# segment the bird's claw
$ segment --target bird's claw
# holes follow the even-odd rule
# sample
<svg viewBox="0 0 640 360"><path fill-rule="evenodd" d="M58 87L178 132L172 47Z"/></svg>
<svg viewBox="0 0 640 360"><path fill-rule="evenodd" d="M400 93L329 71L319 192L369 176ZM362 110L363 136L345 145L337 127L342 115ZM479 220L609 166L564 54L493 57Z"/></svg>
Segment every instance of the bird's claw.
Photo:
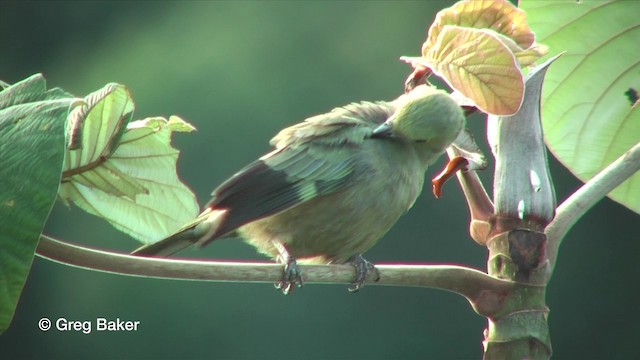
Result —
<svg viewBox="0 0 640 360"><path fill-rule="evenodd" d="M348 291L353 293L359 291L363 287L367 279L370 272L375 272L375 277L374 281L376 282L380 280L380 275L378 270L373 263L370 262L365 259L360 254L356 254L347 261L354 266L356 274L355 278L353 282L353 286L348 288Z"/></svg>
<svg viewBox="0 0 640 360"><path fill-rule="evenodd" d="M281 290L284 295L290 294L296 287L301 288L304 284L301 275L302 274L297 264L297 261L292 257L288 257L286 260L282 261L284 263L283 274L282 280L274 285L276 289Z"/></svg>

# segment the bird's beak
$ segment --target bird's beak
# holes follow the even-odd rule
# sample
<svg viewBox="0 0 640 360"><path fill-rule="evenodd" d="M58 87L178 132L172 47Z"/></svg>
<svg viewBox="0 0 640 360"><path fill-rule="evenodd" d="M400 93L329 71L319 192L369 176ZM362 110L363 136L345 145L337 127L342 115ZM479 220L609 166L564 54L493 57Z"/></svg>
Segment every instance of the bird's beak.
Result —
<svg viewBox="0 0 640 360"><path fill-rule="evenodd" d="M374 138L384 138L393 137L394 135L393 130L391 126L388 122L386 122L376 127L378 128L374 129L371 137Z"/></svg>

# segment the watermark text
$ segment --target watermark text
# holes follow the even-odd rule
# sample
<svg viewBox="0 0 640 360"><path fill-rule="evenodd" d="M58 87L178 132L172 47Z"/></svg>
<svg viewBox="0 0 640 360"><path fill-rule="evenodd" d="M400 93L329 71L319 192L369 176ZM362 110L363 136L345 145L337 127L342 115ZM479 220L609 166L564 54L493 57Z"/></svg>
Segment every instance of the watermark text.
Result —
<svg viewBox="0 0 640 360"><path fill-rule="evenodd" d="M113 319L102 318L100 317L90 320L74 320L61 317L57 319L51 320L45 317L38 321L38 327L40 330L45 332L53 329L62 332L80 332L84 334L90 334L95 331L96 332L134 332L139 330L141 322L137 320L124 320L119 318Z"/></svg>

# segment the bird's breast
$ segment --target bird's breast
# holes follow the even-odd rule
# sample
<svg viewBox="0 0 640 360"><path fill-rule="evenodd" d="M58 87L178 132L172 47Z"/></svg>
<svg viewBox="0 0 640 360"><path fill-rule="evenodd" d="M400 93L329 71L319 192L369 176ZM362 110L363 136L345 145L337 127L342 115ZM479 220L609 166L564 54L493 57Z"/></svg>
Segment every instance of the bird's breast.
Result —
<svg viewBox="0 0 640 360"><path fill-rule="evenodd" d="M311 259L315 262L329 262L342 263L355 254L363 253L374 245L413 204L422 190L426 168L407 144L370 141L364 143L357 155L356 166L348 187L340 191L315 198L278 214L245 225L239 230L243 237L262 252L273 257L278 256L271 240L283 241L291 254L300 260Z"/></svg>

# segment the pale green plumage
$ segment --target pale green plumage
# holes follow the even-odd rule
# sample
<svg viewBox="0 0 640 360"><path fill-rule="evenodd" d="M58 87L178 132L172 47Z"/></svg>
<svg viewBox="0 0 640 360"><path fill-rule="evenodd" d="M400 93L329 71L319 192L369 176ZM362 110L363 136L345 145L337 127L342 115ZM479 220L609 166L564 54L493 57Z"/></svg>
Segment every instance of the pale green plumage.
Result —
<svg viewBox="0 0 640 360"><path fill-rule="evenodd" d="M353 256L364 252L374 245L413 204L422 190L426 169L455 139L463 128L464 118L461 110L446 93L424 86L391 102L351 104L311 118L283 130L270 141L276 149L243 169L214 191L214 197L207 207L208 212L173 236L158 243L139 249L136 253L146 255L167 255L179 248L175 243L181 241L183 247L197 241L202 245L235 230L261 252L273 257L279 255L272 241L283 243L291 255L310 262L343 262Z"/></svg>

